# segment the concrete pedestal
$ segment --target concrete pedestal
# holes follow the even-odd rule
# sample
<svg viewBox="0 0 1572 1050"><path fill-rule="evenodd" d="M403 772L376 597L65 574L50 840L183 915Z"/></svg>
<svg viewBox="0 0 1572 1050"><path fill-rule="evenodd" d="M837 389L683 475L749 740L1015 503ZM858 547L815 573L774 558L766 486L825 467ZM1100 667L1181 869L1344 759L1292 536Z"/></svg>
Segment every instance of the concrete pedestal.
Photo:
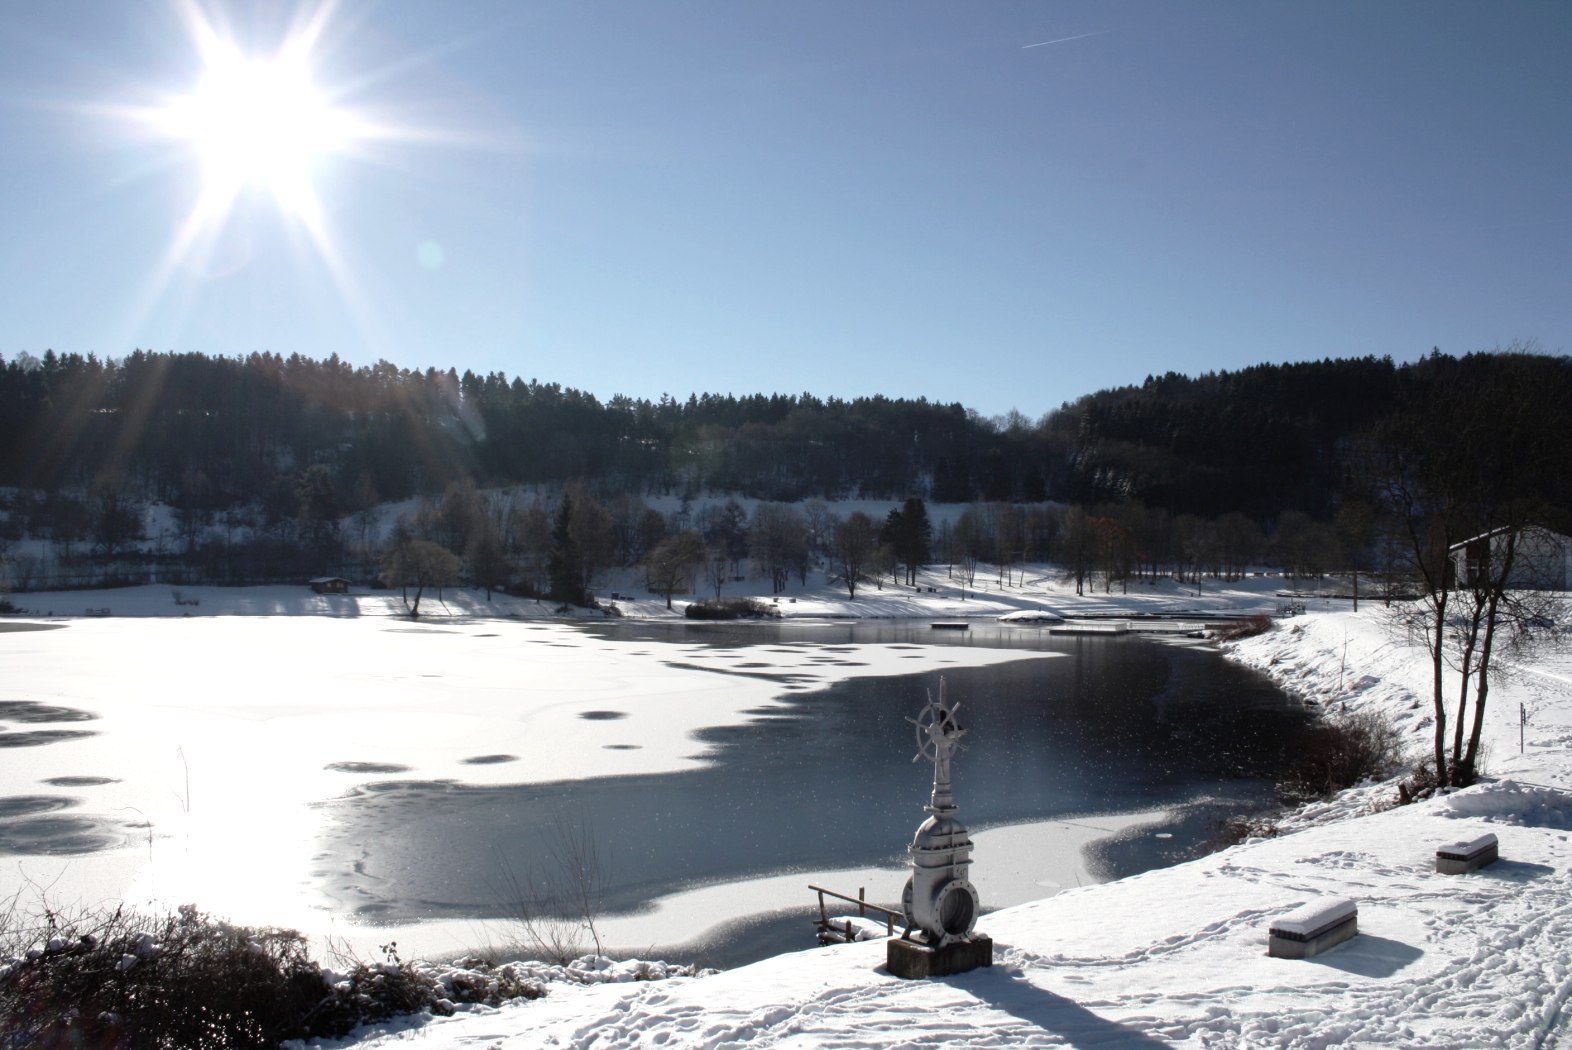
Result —
<svg viewBox="0 0 1572 1050"><path fill-rule="evenodd" d="M1485 834L1475 839L1447 844L1437 849L1435 864L1437 872L1443 874L1466 874L1495 862L1499 856L1499 844L1495 834Z"/></svg>
<svg viewBox="0 0 1572 1050"><path fill-rule="evenodd" d="M1358 935L1357 906L1351 899L1328 897L1309 902L1272 923L1269 929L1269 957L1295 959L1310 958Z"/></svg>
<svg viewBox="0 0 1572 1050"><path fill-rule="evenodd" d="M893 975L907 979L921 979L961 973L982 967L990 967L993 962L993 942L989 936L976 935L936 948L915 939L893 938L887 941L887 967Z"/></svg>
<svg viewBox="0 0 1572 1050"><path fill-rule="evenodd" d="M1358 935L1357 919L1350 918L1314 936L1303 939L1282 936L1281 931L1270 931L1268 956L1287 959L1303 959L1313 957Z"/></svg>

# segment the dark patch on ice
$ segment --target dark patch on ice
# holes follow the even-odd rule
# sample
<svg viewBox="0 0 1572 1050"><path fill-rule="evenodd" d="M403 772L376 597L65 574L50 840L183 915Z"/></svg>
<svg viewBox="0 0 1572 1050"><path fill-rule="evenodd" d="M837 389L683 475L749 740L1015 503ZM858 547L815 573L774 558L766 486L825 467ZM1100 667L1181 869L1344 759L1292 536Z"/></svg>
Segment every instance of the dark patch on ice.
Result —
<svg viewBox="0 0 1572 1050"><path fill-rule="evenodd" d="M69 817L41 817L0 822L0 854L46 855L91 853L115 846L124 838L112 830L112 825L100 819L73 816Z"/></svg>
<svg viewBox="0 0 1572 1050"><path fill-rule="evenodd" d="M356 794L406 793L415 795L432 794L450 794L456 783L448 778L427 781L405 780L368 783L355 789Z"/></svg>
<svg viewBox="0 0 1572 1050"><path fill-rule="evenodd" d="M801 676L781 673L768 673L702 665L678 661L664 661L665 665L673 669L692 670L750 678L779 683L801 680Z"/></svg>
<svg viewBox="0 0 1572 1050"><path fill-rule="evenodd" d="M6 819L56 811L69 808L77 804L79 800L58 796L34 795L0 797L0 819Z"/></svg>
<svg viewBox="0 0 1572 1050"><path fill-rule="evenodd" d="M492 754L465 758L461 760L463 764L478 765L500 764L517 761L519 756L507 754Z"/></svg>
<svg viewBox="0 0 1572 1050"><path fill-rule="evenodd" d="M352 761L330 763L324 768L333 771L361 774L387 774L409 772L411 767L399 764Z"/></svg>
<svg viewBox="0 0 1572 1050"><path fill-rule="evenodd" d="M773 664L762 662L747 662L739 663L736 667L743 668L767 668L777 666Z"/></svg>
<svg viewBox="0 0 1572 1050"><path fill-rule="evenodd" d="M87 721L97 719L97 714L63 706L47 705L30 701L0 701L0 721L7 721L34 724Z"/></svg>
<svg viewBox="0 0 1572 1050"><path fill-rule="evenodd" d="M83 730L39 730L19 733L0 730L0 748L15 748L40 746L97 735L96 732Z"/></svg>
<svg viewBox="0 0 1572 1050"><path fill-rule="evenodd" d="M603 745L604 749L615 750L637 750L642 749L642 745L630 744L608 744Z"/></svg>
<svg viewBox="0 0 1572 1050"><path fill-rule="evenodd" d="M67 624L44 624L25 622L0 622L0 633L54 630L64 628Z"/></svg>
<svg viewBox="0 0 1572 1050"><path fill-rule="evenodd" d="M475 636L481 638L493 638L500 637L500 635L496 633L482 633Z"/></svg>
<svg viewBox="0 0 1572 1050"><path fill-rule="evenodd" d="M593 710L580 713L579 717L588 720L617 720L629 717L627 712L608 710Z"/></svg>
<svg viewBox="0 0 1572 1050"><path fill-rule="evenodd" d="M49 778L40 782L42 783L59 787L77 787L100 786L119 782L119 778L85 775L70 775Z"/></svg>

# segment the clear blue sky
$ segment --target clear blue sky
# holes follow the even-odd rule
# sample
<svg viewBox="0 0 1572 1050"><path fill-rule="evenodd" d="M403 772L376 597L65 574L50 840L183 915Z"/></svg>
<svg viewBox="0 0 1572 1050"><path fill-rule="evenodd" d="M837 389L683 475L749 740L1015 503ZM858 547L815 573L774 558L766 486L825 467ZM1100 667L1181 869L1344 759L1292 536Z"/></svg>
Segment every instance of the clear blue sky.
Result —
<svg viewBox="0 0 1572 1050"><path fill-rule="evenodd" d="M1572 3L1246 2L555 2L495 0L194 4L147 0L55 0L5 5L0 32L0 355L67 351L119 358L135 348L237 356L260 350L537 378L611 397L712 392L917 396L1034 418L1069 398L1171 369L1189 373L1327 356L1472 352L1527 339L1554 353L1572 349ZM273 140L254 113L216 108L216 130L178 121L225 40L263 71L292 32L322 107L294 109ZM246 147L299 153L293 182ZM290 136L327 126L312 148Z"/></svg>

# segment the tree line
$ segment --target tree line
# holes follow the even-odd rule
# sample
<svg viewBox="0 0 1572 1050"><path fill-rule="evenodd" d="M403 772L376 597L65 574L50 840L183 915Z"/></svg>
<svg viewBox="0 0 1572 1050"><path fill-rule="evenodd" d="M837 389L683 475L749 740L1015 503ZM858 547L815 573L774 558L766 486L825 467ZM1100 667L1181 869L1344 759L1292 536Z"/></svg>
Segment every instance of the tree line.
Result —
<svg viewBox="0 0 1572 1050"><path fill-rule="evenodd" d="M963 579L984 562L1002 575L1027 562L1056 561L1082 590L1171 575L1190 581L1234 577L1265 561L1299 576L1397 562L1400 544L1366 477L1372 449L1397 448L1398 421L1431 418L1438 433L1465 433L1483 449L1518 455L1494 430L1507 411L1484 393L1513 382L1549 397L1570 385L1566 358L1516 351L1453 358L1438 352L1406 366L1377 357L1267 366L1188 377L1171 373L1067 403L1033 423L1019 414L989 421L956 405L876 398L847 401L804 394L608 400L538 381L255 354L245 359L136 352L120 362L48 353L0 362L0 546L28 537L49 539L55 565L17 549L7 559L11 586L102 584L156 560L162 578L240 584L379 568L388 543L409 557L414 541L442 547L473 582L578 600L603 568L647 564L672 587L698 573L718 594L725 579L756 571L777 591L818 565L853 588L939 559ZM1515 475L1551 527L1565 527L1565 462L1539 449ZM890 518L829 515L827 504L850 498L890 501ZM379 533L380 507L401 502L408 508L392 536ZM967 505L934 528L921 512L926 503ZM144 509L153 502L169 508L154 538ZM649 506L657 497L685 508L662 515ZM1496 393L1495 401L1532 406L1532 397ZM1464 427L1464 409L1484 417ZM1492 525L1477 512L1468 527Z"/></svg>
<svg viewBox="0 0 1572 1050"><path fill-rule="evenodd" d="M1242 513L1266 525L1285 508L1326 519L1340 494L1340 455L1350 440L1384 414L1410 367L1375 358L1272 365L1186 378L1172 373L1136 385L1090 394L1032 420L1018 413L990 420L953 403L871 397L845 400L806 393L600 399L580 390L499 374L401 368L384 361L368 366L266 353L234 358L137 351L119 360L50 352L0 359L0 485L85 497L95 485L118 484L138 497L201 513L289 501L305 470L323 466L339 504L351 508L441 493L449 481L469 476L484 488L584 480L599 490L655 495L718 492L778 502L921 497L937 502L1138 502L1177 514Z"/></svg>
<svg viewBox="0 0 1572 1050"><path fill-rule="evenodd" d="M414 613L426 588L464 582L575 604L591 603L605 569L639 568L653 593L714 593L752 575L778 592L818 571L856 597L863 588L915 586L920 568L942 565L963 595L985 565L1007 586L1024 564L1054 563L1080 592L1172 577L1199 589L1267 564L1295 577L1341 573L1358 603L1360 580L1376 580L1385 600L1401 593L1405 627L1432 655L1435 783L1471 781L1493 668L1557 631L1560 611L1518 584L1546 551L1536 536L1572 531L1572 367L1567 358L1520 347L1457 358L1437 352L1407 365L1372 357L1256 367L1191 377L1170 373L1068 402L1034 422L1017 413L990 421L957 405L883 398L822 399L810 394L601 400L539 381L253 353L245 359L136 352L119 361L50 353L0 361L0 590L141 582L259 583L344 572L414 590ZM888 500L887 512L835 514L833 502ZM405 505L384 533L385 506ZM149 506L167 508L153 535ZM936 524L928 503L952 507Z"/></svg>

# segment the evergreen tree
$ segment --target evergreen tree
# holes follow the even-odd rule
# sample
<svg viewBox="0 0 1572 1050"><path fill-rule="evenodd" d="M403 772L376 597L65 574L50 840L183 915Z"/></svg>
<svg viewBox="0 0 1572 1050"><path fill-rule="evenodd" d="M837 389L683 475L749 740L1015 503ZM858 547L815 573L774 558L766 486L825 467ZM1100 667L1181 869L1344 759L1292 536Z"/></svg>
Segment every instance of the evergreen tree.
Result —
<svg viewBox="0 0 1572 1050"><path fill-rule="evenodd" d="M932 530L923 501L916 497L908 497L901 508L891 510L880 535L881 542L890 546L898 562L906 567L906 584L915 585L917 570L931 561Z"/></svg>
<svg viewBox="0 0 1572 1050"><path fill-rule="evenodd" d="M574 605L585 605L584 562L573 532L573 501L571 495L565 492L559 501L550 535L550 546L547 559L548 597L553 601Z"/></svg>

